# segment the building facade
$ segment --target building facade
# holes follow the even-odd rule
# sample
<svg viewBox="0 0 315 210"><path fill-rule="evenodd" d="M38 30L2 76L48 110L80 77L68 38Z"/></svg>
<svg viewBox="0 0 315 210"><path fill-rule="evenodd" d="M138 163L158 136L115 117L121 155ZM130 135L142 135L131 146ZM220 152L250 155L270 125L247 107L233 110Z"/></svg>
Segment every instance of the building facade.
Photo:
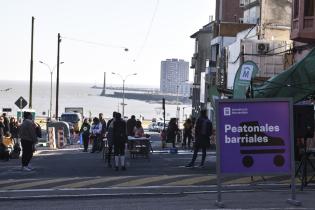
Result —
<svg viewBox="0 0 315 210"><path fill-rule="evenodd" d="M297 62L304 58L310 50L310 49L315 47L315 0L293 0L292 24L291 39L294 40L294 46L293 57L294 62Z"/></svg>
<svg viewBox="0 0 315 210"><path fill-rule="evenodd" d="M197 116L200 109L214 109L214 100L217 98L227 97L232 95L233 84L237 70L242 63L247 60L251 60L257 63L260 70L257 76L264 79L264 80L282 72L287 65L287 53L292 45L290 38L292 0L216 0L216 20L211 22L201 29L190 38L196 38L195 51L192 60L192 64L191 68L194 69L194 79L192 101L192 112L193 116ZM206 81L201 85L203 75L206 75ZM202 95L204 93L201 86L205 86L205 99ZM201 42L202 37L208 37ZM202 48L205 53L200 53Z"/></svg>
<svg viewBox="0 0 315 210"><path fill-rule="evenodd" d="M202 108L204 108L205 104L204 102L207 100L207 95L206 90L208 88L202 87L201 80L206 81L202 77L207 77L205 73L208 73L208 69L210 56L210 47L209 43L213 37L214 31L214 20L208 24L192 35L191 34L191 38L195 39L195 51L193 55L190 68L194 70L193 75L194 75L194 79L192 87L191 95L192 103L192 116L196 117ZM203 94L200 93L203 92Z"/></svg>
<svg viewBox="0 0 315 210"><path fill-rule="evenodd" d="M239 22L242 20L243 16L243 12L241 8L242 1L238 0L216 0L216 13L215 20L219 21L228 22Z"/></svg>
<svg viewBox="0 0 315 210"><path fill-rule="evenodd" d="M226 67L227 74L226 76L228 89L233 89L234 81L237 71L244 61L252 61L256 63L259 69L259 70L255 77L257 81L262 82L284 71L288 65L288 56L287 55L292 46L292 42L290 39L290 32L292 4L291 0L279 0L275 1L271 0L244 0L243 5L244 13L243 24L252 24L252 27L238 33L235 42L231 43L226 49L227 50Z"/></svg>
<svg viewBox="0 0 315 210"><path fill-rule="evenodd" d="M160 86L160 91L163 93L177 94L184 95L189 95L190 89L187 85L186 83L188 82L189 78L189 62L180 59L176 59L174 58L172 59L166 59L165 61L161 61L161 65Z"/></svg>

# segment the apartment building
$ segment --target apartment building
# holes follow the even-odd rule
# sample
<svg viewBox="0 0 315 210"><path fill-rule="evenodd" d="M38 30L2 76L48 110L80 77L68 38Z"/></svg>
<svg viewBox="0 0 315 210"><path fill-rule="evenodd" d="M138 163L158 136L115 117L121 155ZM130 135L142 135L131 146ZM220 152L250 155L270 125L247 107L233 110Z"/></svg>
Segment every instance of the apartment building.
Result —
<svg viewBox="0 0 315 210"><path fill-rule="evenodd" d="M160 87L160 91L163 93L167 93L185 95L189 95L190 89L189 84L187 84L187 83L189 79L189 62L183 61L185 60L179 59L174 58L172 59L166 59L165 61L161 61L161 66Z"/></svg>

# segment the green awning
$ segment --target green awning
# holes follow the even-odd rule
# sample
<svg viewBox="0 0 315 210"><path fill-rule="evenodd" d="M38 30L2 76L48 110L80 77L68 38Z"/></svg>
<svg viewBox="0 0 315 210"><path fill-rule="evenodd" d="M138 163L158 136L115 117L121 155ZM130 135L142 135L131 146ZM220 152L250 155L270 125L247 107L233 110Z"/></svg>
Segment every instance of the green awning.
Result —
<svg viewBox="0 0 315 210"><path fill-rule="evenodd" d="M254 92L254 98L263 98L286 97L292 97L295 103L304 99L315 92L315 48L310 51L308 55L299 62L295 64L288 69L264 82L261 86L256 86L253 88Z"/></svg>

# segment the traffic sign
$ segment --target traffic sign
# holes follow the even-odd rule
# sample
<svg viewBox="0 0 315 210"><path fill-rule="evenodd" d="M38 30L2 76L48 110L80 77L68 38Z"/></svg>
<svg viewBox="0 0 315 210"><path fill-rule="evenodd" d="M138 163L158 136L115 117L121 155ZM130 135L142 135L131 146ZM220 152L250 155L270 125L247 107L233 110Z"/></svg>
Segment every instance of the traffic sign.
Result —
<svg viewBox="0 0 315 210"><path fill-rule="evenodd" d="M28 104L26 100L21 96L15 103L15 105L21 109L22 109Z"/></svg>

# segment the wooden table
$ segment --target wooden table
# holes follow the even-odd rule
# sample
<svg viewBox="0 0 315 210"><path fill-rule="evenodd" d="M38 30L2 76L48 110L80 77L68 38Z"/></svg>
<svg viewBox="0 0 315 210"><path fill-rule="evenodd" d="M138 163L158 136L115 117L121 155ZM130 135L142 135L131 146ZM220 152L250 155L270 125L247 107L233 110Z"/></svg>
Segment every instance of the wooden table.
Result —
<svg viewBox="0 0 315 210"><path fill-rule="evenodd" d="M128 149L130 153L131 158L134 158L139 155L144 157L149 158L150 150L151 150L150 137L149 138L145 137L138 137L128 136Z"/></svg>

